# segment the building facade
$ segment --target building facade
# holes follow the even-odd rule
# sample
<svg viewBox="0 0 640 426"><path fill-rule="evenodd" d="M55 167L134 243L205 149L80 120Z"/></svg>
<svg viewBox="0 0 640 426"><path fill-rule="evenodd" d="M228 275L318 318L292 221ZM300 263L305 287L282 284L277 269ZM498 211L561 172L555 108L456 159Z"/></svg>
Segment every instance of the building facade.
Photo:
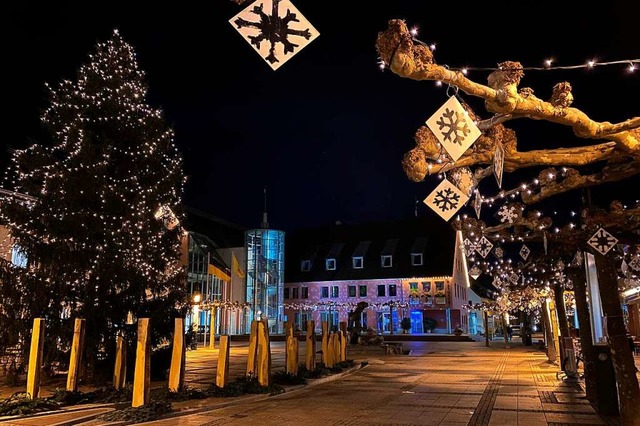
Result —
<svg viewBox="0 0 640 426"><path fill-rule="evenodd" d="M424 219L416 218L407 220L354 226L342 225L294 233L287 240L287 269L284 293L285 316L301 329L305 329L307 320L314 320L318 329L322 321L327 321L332 329L342 321L348 321L349 314L362 301L367 305L358 319L364 328L371 328L381 333L401 333L400 321L409 317L412 333L450 333L457 328L469 331L468 311L462 307L467 304L468 281L458 276L464 272L454 272L455 232L448 226L434 227Z"/></svg>

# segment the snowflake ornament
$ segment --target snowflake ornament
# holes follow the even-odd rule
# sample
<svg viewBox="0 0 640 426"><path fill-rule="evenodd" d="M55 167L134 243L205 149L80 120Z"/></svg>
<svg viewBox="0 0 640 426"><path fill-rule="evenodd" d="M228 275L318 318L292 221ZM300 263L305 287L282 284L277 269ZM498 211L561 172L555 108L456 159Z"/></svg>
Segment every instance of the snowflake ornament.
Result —
<svg viewBox="0 0 640 426"><path fill-rule="evenodd" d="M500 247L496 247L494 250L494 256L499 259L502 259L504 255L504 252L502 248Z"/></svg>
<svg viewBox="0 0 640 426"><path fill-rule="evenodd" d="M522 248L521 248L519 253L525 262L530 254L530 250L527 246L523 244Z"/></svg>
<svg viewBox="0 0 640 426"><path fill-rule="evenodd" d="M445 179L435 188L423 202L433 210L447 222L468 200L468 197L449 181Z"/></svg>
<svg viewBox="0 0 640 426"><path fill-rule="evenodd" d="M476 243L471 241L467 238L465 238L464 242L463 240L465 251L466 256L469 257L472 255L476 248Z"/></svg>
<svg viewBox="0 0 640 426"><path fill-rule="evenodd" d="M445 149L454 162L458 160L463 154L475 141L482 134L456 97L452 96L425 122Z"/></svg>
<svg viewBox="0 0 640 426"><path fill-rule="evenodd" d="M500 218L500 222L503 223L513 224L519 217L519 210L516 206L512 206L507 204L502 206L497 213Z"/></svg>
<svg viewBox="0 0 640 426"><path fill-rule="evenodd" d="M474 280L478 278L482 273L482 272L478 266L476 265L475 265L469 270L469 274Z"/></svg>
<svg viewBox="0 0 640 426"><path fill-rule="evenodd" d="M518 283L519 278L518 274L514 273L512 273L509 277L509 282L514 285Z"/></svg>
<svg viewBox="0 0 640 426"><path fill-rule="evenodd" d="M593 236L588 240L588 244L596 250L603 255L606 255L615 245L618 241L618 239L614 237L608 232L603 228L599 228Z"/></svg>
<svg viewBox="0 0 640 426"><path fill-rule="evenodd" d="M457 168L450 172L450 177L451 179L458 189L459 189L470 198L478 184L478 182L473 173L469 167L464 167L460 168Z"/></svg>
<svg viewBox="0 0 640 426"><path fill-rule="evenodd" d="M480 219L481 213L482 204L482 200L480 192L476 189L476 193L474 198L474 202L473 206L478 219Z"/></svg>
<svg viewBox="0 0 640 426"><path fill-rule="evenodd" d="M319 32L314 28L289 0L257 0L235 16L229 21L242 36L271 67L276 70L312 41L319 36ZM281 11L286 11L283 17Z"/></svg>
<svg viewBox="0 0 640 426"><path fill-rule="evenodd" d="M504 167L504 158L505 154L504 149L501 143L497 143L496 148L494 154L494 161L493 165L494 175L498 184L498 188L502 188L502 182Z"/></svg>
<svg viewBox="0 0 640 426"><path fill-rule="evenodd" d="M484 259L490 253L494 245L485 237L483 236L479 241L476 246L476 250Z"/></svg>
<svg viewBox="0 0 640 426"><path fill-rule="evenodd" d="M636 257L634 258L628 262L628 266L635 271L640 272L640 257Z"/></svg>

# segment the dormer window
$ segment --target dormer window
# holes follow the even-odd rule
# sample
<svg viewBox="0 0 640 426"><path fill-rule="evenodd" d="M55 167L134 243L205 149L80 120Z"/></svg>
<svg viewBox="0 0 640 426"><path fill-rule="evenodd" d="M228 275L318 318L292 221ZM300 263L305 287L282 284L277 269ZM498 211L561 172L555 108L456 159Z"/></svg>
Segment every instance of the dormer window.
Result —
<svg viewBox="0 0 640 426"><path fill-rule="evenodd" d="M381 258L381 267L385 268L389 268L392 267L392 256L390 255L382 255Z"/></svg>
<svg viewBox="0 0 640 426"><path fill-rule="evenodd" d="M326 261L326 270L335 270L336 268L336 259L334 258L327 258Z"/></svg>
<svg viewBox="0 0 640 426"><path fill-rule="evenodd" d="M362 256L356 257L355 256L352 258L353 268L354 269L363 269L363 258Z"/></svg>
<svg viewBox="0 0 640 426"><path fill-rule="evenodd" d="M301 261L301 271L306 272L310 271L311 265L311 260L307 259Z"/></svg>
<svg viewBox="0 0 640 426"><path fill-rule="evenodd" d="M421 253L411 253L411 262L412 266L422 266L423 264L423 254Z"/></svg>

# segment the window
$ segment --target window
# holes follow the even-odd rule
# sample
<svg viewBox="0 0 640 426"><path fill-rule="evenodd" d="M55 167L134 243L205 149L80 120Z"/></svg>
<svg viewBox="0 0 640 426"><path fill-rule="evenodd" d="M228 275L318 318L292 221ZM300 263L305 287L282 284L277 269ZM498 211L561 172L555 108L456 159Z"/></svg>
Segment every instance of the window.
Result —
<svg viewBox="0 0 640 426"><path fill-rule="evenodd" d="M23 251L18 245L14 245L12 248L11 259L11 263L16 266L19 267L25 268L27 265L27 257L25 253Z"/></svg>
<svg viewBox="0 0 640 426"><path fill-rule="evenodd" d="M444 281L436 281L436 291L444 291Z"/></svg>
<svg viewBox="0 0 640 426"><path fill-rule="evenodd" d="M308 287L301 287L301 298L304 299L308 299Z"/></svg>
<svg viewBox="0 0 640 426"><path fill-rule="evenodd" d="M301 261L301 270L302 272L306 272L310 271L311 267L311 261L307 259Z"/></svg>
<svg viewBox="0 0 640 426"><path fill-rule="evenodd" d="M410 292L417 292L418 288L418 282L409 282L409 286Z"/></svg>
<svg viewBox="0 0 640 426"><path fill-rule="evenodd" d="M356 286L354 285L349 285L348 288L348 296L351 297L356 297Z"/></svg>
<svg viewBox="0 0 640 426"><path fill-rule="evenodd" d="M291 298L294 299L298 299L299 297L299 288L297 287L295 287L290 290L292 290L292 294Z"/></svg>
<svg viewBox="0 0 640 426"><path fill-rule="evenodd" d="M286 288L285 286L284 291L284 299L289 299L289 288Z"/></svg>
<svg viewBox="0 0 640 426"><path fill-rule="evenodd" d="M353 257L352 259L353 265L353 269L362 269L363 267L363 257Z"/></svg>
<svg viewBox="0 0 640 426"><path fill-rule="evenodd" d="M411 253L411 262L412 266L419 266L423 265L423 254L421 253Z"/></svg>
<svg viewBox="0 0 640 426"><path fill-rule="evenodd" d="M377 296L380 297L384 297L386 292L386 286L384 285L378 285L377 288Z"/></svg>
<svg viewBox="0 0 640 426"><path fill-rule="evenodd" d="M381 256L381 267L385 268L389 268L392 267L392 256L390 255L385 255Z"/></svg>
<svg viewBox="0 0 640 426"><path fill-rule="evenodd" d="M431 282L422 282L423 292L430 294L431 294Z"/></svg>
<svg viewBox="0 0 640 426"><path fill-rule="evenodd" d="M367 286L365 285L359 285L359 297L367 297Z"/></svg>
<svg viewBox="0 0 640 426"><path fill-rule="evenodd" d="M329 287L327 286L323 286L321 289L321 298L328 298L329 296Z"/></svg>
<svg viewBox="0 0 640 426"><path fill-rule="evenodd" d="M388 293L390 297L394 297L397 296L397 286L394 284L390 284L388 289Z"/></svg>
<svg viewBox="0 0 640 426"><path fill-rule="evenodd" d="M334 298L338 298L339 296L339 286L332 286L331 289L331 297Z"/></svg>
<svg viewBox="0 0 640 426"><path fill-rule="evenodd" d="M336 259L334 258L327 258L326 261L326 270L335 270L336 268Z"/></svg>

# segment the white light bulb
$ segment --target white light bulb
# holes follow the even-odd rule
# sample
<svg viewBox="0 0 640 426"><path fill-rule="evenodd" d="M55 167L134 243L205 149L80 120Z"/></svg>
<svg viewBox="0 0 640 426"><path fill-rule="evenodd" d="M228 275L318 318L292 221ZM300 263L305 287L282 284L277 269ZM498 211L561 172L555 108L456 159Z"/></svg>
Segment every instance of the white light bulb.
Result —
<svg viewBox="0 0 640 426"><path fill-rule="evenodd" d="M587 64L589 68L593 68L594 67L596 62L595 59L593 60L589 60L587 63Z"/></svg>

